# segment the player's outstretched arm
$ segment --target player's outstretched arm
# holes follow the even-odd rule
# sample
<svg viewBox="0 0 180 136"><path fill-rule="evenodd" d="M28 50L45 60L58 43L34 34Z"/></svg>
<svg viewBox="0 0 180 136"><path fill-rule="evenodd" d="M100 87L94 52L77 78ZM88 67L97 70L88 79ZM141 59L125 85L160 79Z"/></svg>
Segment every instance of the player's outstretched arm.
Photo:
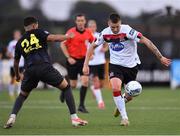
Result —
<svg viewBox="0 0 180 136"><path fill-rule="evenodd" d="M88 49L85 60L83 68L83 71L84 75L88 75L89 73L89 61L91 57L93 54L94 50L96 47L96 46L93 42L91 46L89 49Z"/></svg>
<svg viewBox="0 0 180 136"><path fill-rule="evenodd" d="M47 41L52 42L59 41L60 42L65 40L70 39L74 37L74 34L72 33L64 35L60 34L49 34L47 38Z"/></svg>
<svg viewBox="0 0 180 136"><path fill-rule="evenodd" d="M171 60L163 56L158 49L152 42L152 41L147 38L144 36L142 36L140 40L141 41L139 42L144 44L153 52L163 65L168 66L170 65L171 61Z"/></svg>

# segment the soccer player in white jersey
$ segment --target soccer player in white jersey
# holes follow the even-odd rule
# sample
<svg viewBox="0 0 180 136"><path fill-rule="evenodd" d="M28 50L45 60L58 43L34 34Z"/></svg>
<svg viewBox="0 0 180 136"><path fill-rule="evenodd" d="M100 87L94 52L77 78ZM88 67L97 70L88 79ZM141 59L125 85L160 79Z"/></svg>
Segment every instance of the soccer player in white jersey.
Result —
<svg viewBox="0 0 180 136"><path fill-rule="evenodd" d="M96 99L98 106L99 109L104 109L105 107L105 106L102 95L101 90L102 86L103 88L103 84L105 73L105 61L106 63L105 56L105 52L106 52L108 48L107 47L109 46L102 44L95 49L91 59L89 62L90 70L90 77L92 77L92 82L91 89ZM88 23L88 27L92 32L95 38L96 40L99 34L97 31L97 25L95 20L89 20Z"/></svg>
<svg viewBox="0 0 180 136"><path fill-rule="evenodd" d="M110 14L108 23L109 27L105 28L100 34L98 38L95 43L92 44L87 53L87 55L84 64L83 70L84 74L88 74L89 72L89 68L88 64L90 59L90 57L93 52L94 48L104 43L105 42L109 43L110 57L109 72L109 76L111 85L113 92L113 98L116 106L120 112L122 120L121 121L120 125L124 126L128 126L129 124L128 116L126 110L125 103L125 99L130 99L129 96L123 96L121 93L121 89L123 85L123 84L127 84L128 82L136 79L137 71L137 65L141 63L140 62L137 52L137 42L139 43L143 43L149 50L153 52L161 63L166 66L170 66L171 60L164 57L153 43L139 32L135 30L128 25L121 24L120 16L117 14Z"/></svg>
<svg viewBox="0 0 180 136"><path fill-rule="evenodd" d="M15 79L15 73L13 67L14 58L15 48L17 42L21 37L21 32L19 30L15 30L13 33L13 38L15 38L11 41L9 43L7 50L7 55L10 59L9 58L10 68L10 76L11 78L10 83L8 88L10 99L13 100L15 99L15 91L16 91L18 95L20 92L20 83L17 83ZM20 72L22 77L22 73L24 68L23 69L24 65L24 59L25 58L21 57L19 65L20 65Z"/></svg>

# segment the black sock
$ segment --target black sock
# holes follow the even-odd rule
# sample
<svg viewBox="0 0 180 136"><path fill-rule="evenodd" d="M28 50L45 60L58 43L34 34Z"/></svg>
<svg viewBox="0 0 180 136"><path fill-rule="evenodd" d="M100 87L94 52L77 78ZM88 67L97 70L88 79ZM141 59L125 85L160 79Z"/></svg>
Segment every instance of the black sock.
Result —
<svg viewBox="0 0 180 136"><path fill-rule="evenodd" d="M12 112L12 114L16 114L17 116L17 114L21 108L23 104L27 97L28 96L25 96L20 93L18 97L16 99Z"/></svg>
<svg viewBox="0 0 180 136"><path fill-rule="evenodd" d="M78 106L83 106L84 108L84 104L87 91L87 87L85 86L81 86L80 91L80 105Z"/></svg>
<svg viewBox="0 0 180 136"><path fill-rule="evenodd" d="M70 114L75 114L76 112L76 110L74 98L72 92L72 91L69 85L65 88L61 90L64 91L64 95L66 102L67 105L69 109Z"/></svg>

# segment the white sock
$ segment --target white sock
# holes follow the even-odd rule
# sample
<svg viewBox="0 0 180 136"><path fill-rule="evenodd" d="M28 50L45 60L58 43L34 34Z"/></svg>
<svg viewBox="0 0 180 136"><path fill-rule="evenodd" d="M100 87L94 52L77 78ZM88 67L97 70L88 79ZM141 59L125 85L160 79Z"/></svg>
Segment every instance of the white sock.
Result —
<svg viewBox="0 0 180 136"><path fill-rule="evenodd" d="M113 97L114 101L116 105L116 107L117 107L121 114L122 119L128 119L128 118L126 110L124 98L120 97L122 96L116 96L118 97Z"/></svg>
<svg viewBox="0 0 180 136"><path fill-rule="evenodd" d="M103 102L102 93L101 94L101 89L94 89L94 85L93 87L91 87L94 94L96 98L97 103Z"/></svg>
<svg viewBox="0 0 180 136"><path fill-rule="evenodd" d="M14 84L9 84L8 91L9 89L9 94L10 96L14 96L14 92L15 86Z"/></svg>
<svg viewBox="0 0 180 136"><path fill-rule="evenodd" d="M16 118L16 114L11 114L10 117L12 118Z"/></svg>
<svg viewBox="0 0 180 136"><path fill-rule="evenodd" d="M78 117L76 113L75 114L71 114L71 119L77 119Z"/></svg>

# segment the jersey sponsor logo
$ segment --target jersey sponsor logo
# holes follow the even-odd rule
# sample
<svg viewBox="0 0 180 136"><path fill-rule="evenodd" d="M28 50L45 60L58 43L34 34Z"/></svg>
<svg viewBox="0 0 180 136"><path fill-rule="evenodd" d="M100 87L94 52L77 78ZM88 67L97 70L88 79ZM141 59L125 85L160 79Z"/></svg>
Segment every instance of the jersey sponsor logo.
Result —
<svg viewBox="0 0 180 136"><path fill-rule="evenodd" d="M119 42L113 42L111 43L110 44L110 48L114 51L120 51L124 49L124 44L123 44Z"/></svg>
<svg viewBox="0 0 180 136"><path fill-rule="evenodd" d="M133 36L135 32L134 28L133 30L132 28L129 33L132 37Z"/></svg>

